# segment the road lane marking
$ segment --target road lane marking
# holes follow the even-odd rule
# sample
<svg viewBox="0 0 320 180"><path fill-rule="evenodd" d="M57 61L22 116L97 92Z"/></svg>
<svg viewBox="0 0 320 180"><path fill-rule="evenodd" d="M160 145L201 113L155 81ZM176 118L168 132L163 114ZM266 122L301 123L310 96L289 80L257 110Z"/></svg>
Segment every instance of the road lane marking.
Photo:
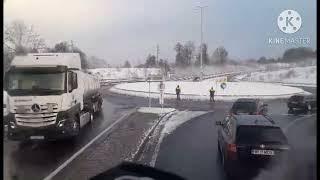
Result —
<svg viewBox="0 0 320 180"><path fill-rule="evenodd" d="M303 116L301 117L300 117L292 121L287 125L283 128L283 130L286 134L288 130L291 126L292 126L298 122L310 117L312 116Z"/></svg>
<svg viewBox="0 0 320 180"><path fill-rule="evenodd" d="M52 172L46 177L42 180L50 180L56 175L70 163L85 150L91 145L98 139L107 132L113 128L113 127L124 119L126 118L134 112L137 110L135 109L134 109L125 114L118 119L114 122L107 128L100 133L88 143L79 150L74 154L67 160L63 163L56 169Z"/></svg>
<svg viewBox="0 0 320 180"><path fill-rule="evenodd" d="M169 116L175 113L178 110L175 110L168 112L162 115L160 114L158 121L158 122L155 123L149 130L150 131L145 132L144 138L143 139L140 144L139 144L137 149L135 153L131 156L131 159L126 159L132 161L133 160L137 158L137 156L141 150L144 150L142 149L141 149L146 142L147 144L147 140L151 137L150 136L158 126L161 122L164 117Z"/></svg>
<svg viewBox="0 0 320 180"><path fill-rule="evenodd" d="M158 155L158 154L160 150L160 146L164 138L164 133L163 135L161 131L163 130L160 130L160 136L156 146L154 152L152 156L151 161L149 164L151 167L155 167L156 162ZM169 114L167 118L163 121L161 122L165 124L167 120L168 121L171 118L174 113L173 114ZM180 111L182 112L186 112L189 110L183 110L185 111ZM162 117L165 118L165 117L166 116Z"/></svg>

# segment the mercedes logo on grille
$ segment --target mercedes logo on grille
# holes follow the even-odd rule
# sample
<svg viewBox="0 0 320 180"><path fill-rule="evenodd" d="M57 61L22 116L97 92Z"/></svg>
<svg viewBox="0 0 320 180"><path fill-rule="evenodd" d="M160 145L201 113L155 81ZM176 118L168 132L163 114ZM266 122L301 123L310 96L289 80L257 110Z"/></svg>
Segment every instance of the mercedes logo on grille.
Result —
<svg viewBox="0 0 320 180"><path fill-rule="evenodd" d="M261 143L260 148L265 148L265 146L266 145L262 144Z"/></svg>
<svg viewBox="0 0 320 180"><path fill-rule="evenodd" d="M34 112L39 112L40 110L40 106L37 104L33 104L31 107L31 108L33 111Z"/></svg>

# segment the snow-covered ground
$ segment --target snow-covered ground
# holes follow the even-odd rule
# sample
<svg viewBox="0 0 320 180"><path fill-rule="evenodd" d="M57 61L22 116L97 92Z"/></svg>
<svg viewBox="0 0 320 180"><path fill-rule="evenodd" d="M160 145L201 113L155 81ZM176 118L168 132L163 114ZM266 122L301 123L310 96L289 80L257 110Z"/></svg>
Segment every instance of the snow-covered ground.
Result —
<svg viewBox="0 0 320 180"><path fill-rule="evenodd" d="M189 120L194 118L195 117L202 115L207 113L208 112L200 111L179 111L170 118L162 122L161 124L165 125L164 126L161 132L164 136L169 134L171 133L178 127Z"/></svg>
<svg viewBox="0 0 320 180"><path fill-rule="evenodd" d="M246 71L267 70L276 70L293 67L297 65L293 63L274 63L266 64L250 63L246 63L242 62L241 64L235 65L230 64L222 65L204 66L203 70L204 74L208 75L209 74L226 73L233 72ZM175 75L178 76L183 76L198 75L201 71L200 67L194 66L190 66L192 67L182 68L176 68L175 71Z"/></svg>
<svg viewBox="0 0 320 180"><path fill-rule="evenodd" d="M273 71L267 72L255 72L243 77L237 77L240 79L249 81L270 82L279 82L291 84L307 84L311 85L316 86L317 67L315 66L309 66L307 67L299 67L291 68L284 70Z"/></svg>
<svg viewBox="0 0 320 180"><path fill-rule="evenodd" d="M206 80L207 81L197 82L170 81L165 82L165 93L164 97L173 99L176 98L175 89L178 84L181 89L181 99L204 100L209 100L209 89L212 87L216 90L215 97L216 100L234 100L240 98L259 98L263 99L284 98L289 97L294 94L308 94L308 93L299 88L286 86L275 84L268 83L250 82L226 82L227 85L225 89L221 89L220 84ZM116 85L110 89L113 92L121 94L125 94L134 96L149 97L149 83L145 82L138 82L136 83L124 83ZM159 82L150 82L150 96L153 98L159 98Z"/></svg>
<svg viewBox="0 0 320 180"><path fill-rule="evenodd" d="M231 72L246 71L250 71L259 69L263 67L261 67L257 65L252 66L236 65L225 65L221 66L204 66L203 70L204 74L208 75L209 74L226 73ZM175 68L175 76L181 77L186 76L199 76L201 69L198 67L190 66L192 67L182 68Z"/></svg>
<svg viewBox="0 0 320 180"><path fill-rule="evenodd" d="M98 68L96 69L89 69L88 71L95 75L101 79L107 80L111 80L130 79L138 79L145 78L149 76L159 76L161 75L161 71L160 68Z"/></svg>

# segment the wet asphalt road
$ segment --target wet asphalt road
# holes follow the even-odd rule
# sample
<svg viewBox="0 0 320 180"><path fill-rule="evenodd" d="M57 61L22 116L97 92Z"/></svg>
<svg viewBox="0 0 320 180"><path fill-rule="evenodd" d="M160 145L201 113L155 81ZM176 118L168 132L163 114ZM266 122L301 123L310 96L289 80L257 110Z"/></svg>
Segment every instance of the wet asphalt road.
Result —
<svg viewBox="0 0 320 180"><path fill-rule="evenodd" d="M179 127L162 141L156 162L155 167L166 171L175 173L190 180L195 180L199 179L204 180L215 179L219 180L226 179L218 157L217 138L217 128L215 125L215 120L221 120L225 117L225 112L229 109L231 104L225 103L216 103L214 111L192 119L183 124ZM286 162L288 170L279 170L256 172L259 176L253 177L251 175L247 177L241 177L241 179L255 179L259 180L270 179L284 179L288 180L303 179L315 179L316 167L316 114L300 115L287 114L286 100L271 100L266 102L269 106L269 111L270 117L276 121L281 127L285 128L296 119L296 123L291 125L286 132L289 142L292 146L292 150L290 154L290 162ZM315 89L307 88L310 92L315 93Z"/></svg>
<svg viewBox="0 0 320 180"><path fill-rule="evenodd" d="M104 97L102 116L96 118L94 122L83 129L80 134L74 142L67 141L47 142L25 142L21 143L4 139L4 175L5 179L21 180L30 179L42 179L45 177L76 152L121 116L133 107L125 107L116 104L110 103L106 97Z"/></svg>
<svg viewBox="0 0 320 180"><path fill-rule="evenodd" d="M223 174L216 161L216 129L211 119L221 119L232 103L216 102L214 105L207 102L187 101L176 102L175 100L167 100L165 107L174 107L179 110L200 111L214 111L214 112L195 118L179 127L173 134L164 139L157 161L156 166L162 169L175 172L191 179L203 179L215 177L218 179L223 179ZM5 160L4 164L5 168L5 176L9 179L42 179L98 134L126 112L138 106L148 106L148 100L144 98L117 95L105 91L103 110L103 116L96 119L92 125L85 128L74 143L70 143L69 141L36 143L29 142L27 143L21 143L4 140L4 154ZM280 116L279 122L285 125L292 120L291 116L286 115L286 109L283 105L285 100L274 100L268 102L270 111L274 117ZM152 106L158 106L158 100L152 99Z"/></svg>

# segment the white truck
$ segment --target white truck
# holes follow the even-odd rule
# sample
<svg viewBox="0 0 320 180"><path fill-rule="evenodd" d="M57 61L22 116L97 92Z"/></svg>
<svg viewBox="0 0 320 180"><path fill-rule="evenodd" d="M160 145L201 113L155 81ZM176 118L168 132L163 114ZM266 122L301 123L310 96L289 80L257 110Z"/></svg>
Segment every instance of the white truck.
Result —
<svg viewBox="0 0 320 180"><path fill-rule="evenodd" d="M39 53L35 54L29 54L25 56L16 56L13 60L8 71L5 73L5 89L7 93L7 105L8 113L7 117L8 123L8 139L20 141L27 140L55 140L63 138L71 138L76 137L79 133L81 128L88 123L92 122L96 115L101 113L103 100L100 91L100 84L98 79L93 76L82 71L80 57L78 53Z"/></svg>

